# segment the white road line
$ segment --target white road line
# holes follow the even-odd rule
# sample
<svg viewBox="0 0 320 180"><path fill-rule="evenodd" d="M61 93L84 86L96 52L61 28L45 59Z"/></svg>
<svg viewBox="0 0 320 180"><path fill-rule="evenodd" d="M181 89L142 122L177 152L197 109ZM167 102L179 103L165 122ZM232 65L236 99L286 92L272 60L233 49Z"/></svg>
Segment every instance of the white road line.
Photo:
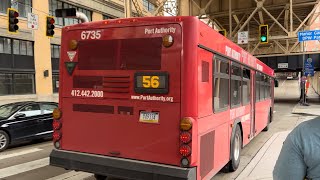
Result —
<svg viewBox="0 0 320 180"><path fill-rule="evenodd" d="M3 178L11 176L22 173L36 169L41 168L45 166L49 165L49 157L45 158L29 162L13 166L12 166L6 168L0 169L0 179Z"/></svg>
<svg viewBox="0 0 320 180"><path fill-rule="evenodd" d="M70 171L72 172L65 173L58 176L53 177L46 180L78 180L87 178L93 175L89 173L82 172Z"/></svg>
<svg viewBox="0 0 320 180"><path fill-rule="evenodd" d="M8 152L10 153L0 153L0 160L1 160L14 157L27 154L37 152L42 150L43 149L35 148L31 148L33 149L29 149L17 152L12 153Z"/></svg>

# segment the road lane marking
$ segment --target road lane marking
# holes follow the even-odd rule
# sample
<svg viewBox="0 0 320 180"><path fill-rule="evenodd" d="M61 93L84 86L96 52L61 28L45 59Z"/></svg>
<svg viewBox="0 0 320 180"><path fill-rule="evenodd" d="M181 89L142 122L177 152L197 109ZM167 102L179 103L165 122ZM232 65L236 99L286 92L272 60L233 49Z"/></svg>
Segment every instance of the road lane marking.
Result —
<svg viewBox="0 0 320 180"><path fill-rule="evenodd" d="M45 158L29 162L13 166L8 167L6 168L0 169L0 179L3 178L15 175L29 171L36 169L38 169L46 166L49 165L49 157Z"/></svg>
<svg viewBox="0 0 320 180"><path fill-rule="evenodd" d="M12 153L8 152L10 153L0 153L0 160L1 160L14 157L18 156L32 153L37 152L42 150L43 149L35 148L31 148L33 149L29 149L17 152Z"/></svg>
<svg viewBox="0 0 320 180"><path fill-rule="evenodd" d="M92 176L92 174L84 172L80 172L73 171L66 173L50 178L46 180L78 180L87 178L91 176Z"/></svg>

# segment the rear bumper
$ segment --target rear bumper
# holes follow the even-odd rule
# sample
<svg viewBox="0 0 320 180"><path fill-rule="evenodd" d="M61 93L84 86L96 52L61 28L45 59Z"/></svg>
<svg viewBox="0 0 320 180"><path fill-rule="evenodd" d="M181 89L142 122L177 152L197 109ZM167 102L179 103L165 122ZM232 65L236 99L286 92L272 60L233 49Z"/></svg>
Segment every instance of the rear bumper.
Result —
<svg viewBox="0 0 320 180"><path fill-rule="evenodd" d="M103 156L99 155L95 155L84 153L75 152L59 150L53 150L50 155L50 165L56 166L68 169L88 172L96 174L121 178L140 180L153 180L151 179L160 180L196 180L196 168L183 168L172 166L159 164L133 160Z"/></svg>

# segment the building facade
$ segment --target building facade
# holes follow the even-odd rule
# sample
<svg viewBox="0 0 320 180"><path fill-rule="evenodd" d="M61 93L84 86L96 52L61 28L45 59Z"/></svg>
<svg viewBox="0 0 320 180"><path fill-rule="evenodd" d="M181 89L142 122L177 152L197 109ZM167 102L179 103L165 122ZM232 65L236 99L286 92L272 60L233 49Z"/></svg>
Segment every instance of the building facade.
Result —
<svg viewBox="0 0 320 180"><path fill-rule="evenodd" d="M0 104L17 101L26 100L53 101L58 101L58 97L57 93L59 88L59 62L61 34L61 27L69 25L79 23L79 20L66 18L55 18L55 34L53 38L49 38L45 35L46 27L46 16L49 15L55 16L55 10L62 8L75 8L79 11L87 15L90 21L97 21L105 19L124 17L124 4L123 0L36 0L1 0L0 3ZM16 34L10 34L7 30L7 8L11 8L18 9L19 15L19 32ZM32 30L27 28L27 18L29 12L38 15L38 29Z"/></svg>

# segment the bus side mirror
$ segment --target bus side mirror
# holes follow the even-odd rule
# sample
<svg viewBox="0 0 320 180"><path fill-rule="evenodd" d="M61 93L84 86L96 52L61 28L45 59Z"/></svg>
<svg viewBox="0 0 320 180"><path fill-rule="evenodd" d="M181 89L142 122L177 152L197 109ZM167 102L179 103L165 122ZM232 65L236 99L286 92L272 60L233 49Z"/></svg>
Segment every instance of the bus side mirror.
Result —
<svg viewBox="0 0 320 180"><path fill-rule="evenodd" d="M279 87L279 81L278 80L274 80L275 87Z"/></svg>

